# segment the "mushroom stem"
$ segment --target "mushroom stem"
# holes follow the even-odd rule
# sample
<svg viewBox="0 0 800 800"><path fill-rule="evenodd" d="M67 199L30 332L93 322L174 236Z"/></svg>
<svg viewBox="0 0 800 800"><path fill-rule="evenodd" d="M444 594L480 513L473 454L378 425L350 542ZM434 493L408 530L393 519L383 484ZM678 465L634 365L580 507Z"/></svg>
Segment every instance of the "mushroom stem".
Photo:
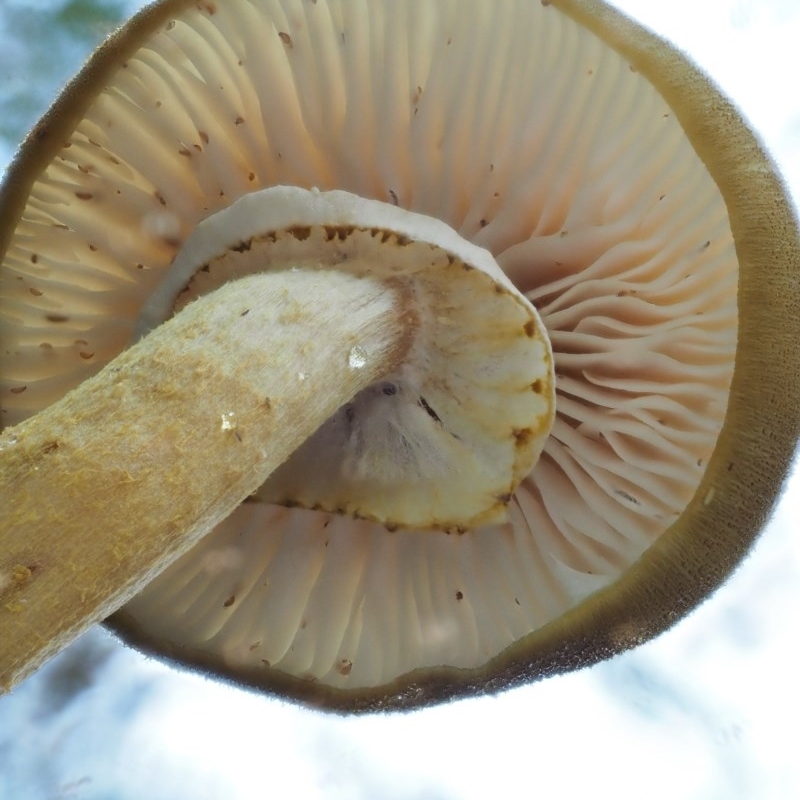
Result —
<svg viewBox="0 0 800 800"><path fill-rule="evenodd" d="M417 323L402 283L357 277L333 271L293 271L253 275L228 284L192 304L121 355L92 379L36 416L0 434L0 683L6 691L95 623L111 614L257 489L269 475L338 408L365 387L396 368L409 350ZM355 346L362 355L356 368L348 355Z"/></svg>

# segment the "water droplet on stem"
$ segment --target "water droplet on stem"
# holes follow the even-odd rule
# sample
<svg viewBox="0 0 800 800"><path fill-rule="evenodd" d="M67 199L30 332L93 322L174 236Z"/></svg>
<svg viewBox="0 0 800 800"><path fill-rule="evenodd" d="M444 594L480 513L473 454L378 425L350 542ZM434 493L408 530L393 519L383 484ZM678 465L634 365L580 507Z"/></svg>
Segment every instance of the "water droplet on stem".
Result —
<svg viewBox="0 0 800 800"><path fill-rule="evenodd" d="M232 431L236 429L237 425L236 413L232 411L221 413L221 431Z"/></svg>
<svg viewBox="0 0 800 800"><path fill-rule="evenodd" d="M367 352L362 346L355 346L349 351L348 364L351 369L361 369L367 364Z"/></svg>

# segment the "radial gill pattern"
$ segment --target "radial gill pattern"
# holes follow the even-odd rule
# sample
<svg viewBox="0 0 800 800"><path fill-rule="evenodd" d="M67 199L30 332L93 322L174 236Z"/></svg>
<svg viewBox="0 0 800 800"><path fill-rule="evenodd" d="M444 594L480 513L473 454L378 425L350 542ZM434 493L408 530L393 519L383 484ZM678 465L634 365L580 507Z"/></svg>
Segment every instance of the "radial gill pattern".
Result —
<svg viewBox="0 0 800 800"><path fill-rule="evenodd" d="M129 605L120 621L150 643L163 636L188 657L254 683L270 682L271 669L341 688L377 686L421 666L477 667L615 578L673 522L695 491L722 425L737 343L737 267L725 202L665 101L623 58L554 7L530 0L498 3L457 0L229 0L170 5L117 43L129 56L104 79L105 87L76 125L63 113L51 122L63 131L63 148L34 184L2 266L0 320L3 424L10 425L54 401L128 345L142 304L161 279L182 242L198 222L250 190L278 184L346 190L440 218L489 251L538 308L556 352L558 418L541 460L511 501L509 522L456 535L387 530L373 523L249 502Z"/></svg>

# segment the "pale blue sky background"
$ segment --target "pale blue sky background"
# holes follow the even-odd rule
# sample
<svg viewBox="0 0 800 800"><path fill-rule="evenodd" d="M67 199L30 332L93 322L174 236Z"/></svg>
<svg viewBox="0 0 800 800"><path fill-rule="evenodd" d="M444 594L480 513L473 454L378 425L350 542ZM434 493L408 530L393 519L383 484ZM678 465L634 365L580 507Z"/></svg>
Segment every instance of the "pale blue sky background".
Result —
<svg viewBox="0 0 800 800"><path fill-rule="evenodd" d="M784 800L800 797L798 654L800 650L800 478L796 477L756 550L727 585L687 620L655 642L600 667L487 699L459 703L402 716L344 719L322 715L172 671L129 651L98 630L90 634L0 703L0 800L217 799L277 797L454 800L493 797L575 798L591 796L630 800ZM688 50L742 108L771 150L797 200L800 189L800 4L795 0L618 0L617 5ZM22 9L82 9L81 0L0 0L0 164L7 162L19 137L81 60L99 28L75 28L73 38L32 45L37 26ZM109 19L140 4L108 0ZM37 80L31 80L29 64L36 58Z"/></svg>

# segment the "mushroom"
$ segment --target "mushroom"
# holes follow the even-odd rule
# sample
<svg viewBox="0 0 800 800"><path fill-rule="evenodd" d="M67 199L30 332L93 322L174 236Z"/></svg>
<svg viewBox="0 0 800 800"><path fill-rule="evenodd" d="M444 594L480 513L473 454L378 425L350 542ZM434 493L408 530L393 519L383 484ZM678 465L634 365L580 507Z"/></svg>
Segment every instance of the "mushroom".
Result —
<svg viewBox="0 0 800 800"><path fill-rule="evenodd" d="M82 625L118 609L108 623L125 639L155 654L308 703L349 711L409 707L502 688L596 662L661 633L714 590L745 556L779 493L800 432L800 250L794 213L769 158L730 103L676 50L599 1L369 0L198 3L167 1L146 8L100 49L24 143L1 189L3 263L0 269L1 404L0 470L22 451L31 469L0 500L18 498L19 519L39 511L39 485L56 494L76 474L48 415L86 387L57 400L90 375L86 422L106 444L96 456L113 473L125 448L115 428L120 373L137 389L127 428L141 429L144 452L159 442L157 419L206 414L206 432L193 447L159 448L148 463L166 498L184 498L193 522L169 516L143 524L151 548L141 560L127 550L90 570L104 593L56 636L0 673L16 680ZM229 368L241 393L288 386L284 419L304 418L284 439L269 427L259 445L252 418L195 376ZM1 571L0 640L25 639L25 621L43 570L20 551ZM288 357L266 357L254 334L283 312L282 293L302 276L290 299L307 318L318 305L325 340L286 341ZM482 403L481 377L517 387L524 412L493 399L499 438L467 438L457 416ZM230 448L253 448L258 466L222 501L201 488ZM219 353L193 348L188 371L155 398L159 370L177 370L197 324L224 318ZM363 323L321 301L357 290L382 310ZM502 333L487 337L493 350L471 349L486 321L471 319L477 280ZM448 355L421 377L442 334L466 361L484 359L474 374ZM387 270L355 265L363 246L389 252ZM399 267L399 242L443 257ZM550 350L555 372L555 418L550 425ZM20 540L16 524L0 537L3 552ZM265 378L241 376L252 360L264 365ZM472 466L487 488L460 483ZM515 347L536 351L526 372ZM245 351L231 350L229 336L250 343ZM434 299L446 312L423 315Z"/></svg>

